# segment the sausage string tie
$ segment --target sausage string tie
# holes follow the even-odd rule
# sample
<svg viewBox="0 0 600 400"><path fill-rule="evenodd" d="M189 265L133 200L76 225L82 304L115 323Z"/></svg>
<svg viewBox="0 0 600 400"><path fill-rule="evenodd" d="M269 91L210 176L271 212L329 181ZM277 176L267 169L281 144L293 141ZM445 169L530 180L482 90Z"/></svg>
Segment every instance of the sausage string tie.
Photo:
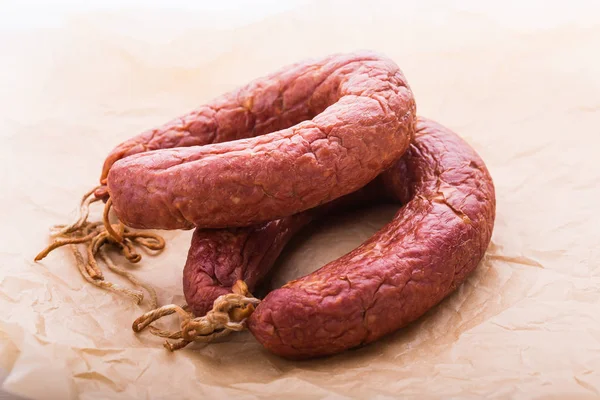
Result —
<svg viewBox="0 0 600 400"><path fill-rule="evenodd" d="M187 310L187 306L179 306L174 304L166 305L143 314L133 322L132 328L134 332L138 333L148 327L153 335L168 339L179 340L173 343L165 339L164 347L171 351L180 349L193 342L208 343L237 331L243 331L246 327L246 321L260 301L249 293L247 285L239 279L234 285L231 293L219 296L213 303L213 308L205 316L197 317ZM181 322L179 331L172 331L162 330L150 325L154 321L175 313L179 315Z"/></svg>
<svg viewBox="0 0 600 400"><path fill-rule="evenodd" d="M157 297L154 288L138 279L132 274L114 263L103 245L110 245L115 248L131 263L138 263L142 257L135 249L135 245L160 252L165 246L164 238L154 233L145 231L133 231L121 223L111 224L109 218L112 202L109 198L104 208L102 222L92 222L88 221L91 204L101 199L94 196L94 192L103 186L98 186L84 194L80 203L78 220L69 225L57 225L51 228L50 235L55 240L35 257L35 261L40 261L57 248L68 245L75 259L78 268L83 278L88 282L98 287L124 295L133 299L136 304L143 302L144 294L141 290L127 288L112 282L106 281L97 261L104 263L113 272L122 276L138 288L143 288L149 295L150 308L157 308ZM87 260L81 252L79 245L86 245Z"/></svg>

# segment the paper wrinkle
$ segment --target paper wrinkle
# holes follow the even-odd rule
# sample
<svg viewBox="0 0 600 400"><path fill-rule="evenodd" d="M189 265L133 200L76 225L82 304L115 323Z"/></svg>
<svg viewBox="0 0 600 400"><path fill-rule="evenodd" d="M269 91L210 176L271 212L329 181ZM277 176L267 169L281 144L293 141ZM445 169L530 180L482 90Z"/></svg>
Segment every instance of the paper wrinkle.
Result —
<svg viewBox="0 0 600 400"><path fill-rule="evenodd" d="M0 46L8 61L0 66L0 135L5 143L0 148L0 220L4 228L0 242L0 365L8 374L3 389L33 399L299 398L341 399L354 398L595 398L600 397L600 268L598 134L600 123L600 29L597 2L575 1L564 14L548 2L533 1L525 11L517 1L494 4L471 1L457 3L429 0L417 3L375 1L366 5L335 1L318 2L245 26L217 31L200 27L183 11L154 16L161 26L143 23L149 20L124 11L82 15L53 30L13 32ZM493 176L497 193L497 216L492 243L478 268L457 291L413 324L373 344L329 358L300 362L286 361L265 351L247 331L210 345L196 345L172 355L162 348L162 339L132 333L131 322L148 308L84 283L68 250L59 249L37 264L32 259L47 243L49 226L73 221L78 198L97 182L104 158L115 145L135 134L158 125L252 79L303 58L366 48L384 53L399 63L416 95L419 113L454 129L480 153ZM319 267L356 247L392 218L398 206L385 205L316 223L293 240L279 259L269 285L276 287ZM126 265L120 257L113 259L156 287L160 304L184 303L181 278L192 231L163 232L168 248L156 257L145 254L140 265ZM106 270L107 279L126 286L130 283ZM178 327L177 317L160 322L163 326ZM101 209L93 207L92 216L97 220Z"/></svg>

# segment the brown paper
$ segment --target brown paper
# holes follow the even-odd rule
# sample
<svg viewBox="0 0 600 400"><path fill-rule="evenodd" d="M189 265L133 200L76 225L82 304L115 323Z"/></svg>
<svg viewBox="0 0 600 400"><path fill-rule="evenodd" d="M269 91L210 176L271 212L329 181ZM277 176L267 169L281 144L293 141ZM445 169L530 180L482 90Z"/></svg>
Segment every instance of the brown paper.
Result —
<svg viewBox="0 0 600 400"><path fill-rule="evenodd" d="M425 1L408 7L404 2L320 2L236 28L205 28L200 11L142 12L138 10L84 14L49 29L1 30L0 97L0 219L3 229L0 244L0 365L7 373L4 390L34 399L225 398L249 399L308 398L503 398L600 397L600 235L598 213L600 170L597 152L600 141L600 28L596 2L570 2L561 7L551 2L462 2L448 7L447 2ZM60 249L38 264L31 260L48 242L48 227L73 220L79 196L96 183L104 157L119 142L145 129L156 126L258 76L302 58L367 48L389 55L403 69L416 95L419 114L438 120L463 136L484 157L497 187L497 220L490 250L475 273L456 292L413 325L364 348L330 358L304 362L286 361L264 351L248 332L233 335L221 343L194 347L171 354L161 347L162 339L131 332L131 322L148 308L146 302L137 307L129 299L94 288L83 281L68 250ZM394 208L384 207L321 223L296 240L283 255L274 284L302 275L358 245L391 217ZM162 304L183 302L180 277L192 232L167 232L168 249L158 257L147 256L130 270L156 287Z"/></svg>

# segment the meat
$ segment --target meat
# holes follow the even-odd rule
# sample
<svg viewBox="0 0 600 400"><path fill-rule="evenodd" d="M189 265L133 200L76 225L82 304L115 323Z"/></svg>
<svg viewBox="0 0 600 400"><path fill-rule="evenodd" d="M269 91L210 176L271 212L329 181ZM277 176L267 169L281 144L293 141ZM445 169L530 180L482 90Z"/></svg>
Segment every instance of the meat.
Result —
<svg viewBox="0 0 600 400"><path fill-rule="evenodd" d="M123 224L136 228L187 229L194 227L216 228L249 226L299 213L358 190L395 162L405 151L414 132L416 110L413 95L400 69L389 59L369 52L334 56L287 67L269 76L255 81L155 130L146 132L118 146L106 160L101 178L107 185L114 210Z"/></svg>
<svg viewBox="0 0 600 400"><path fill-rule="evenodd" d="M373 53L355 53L296 64L255 81L157 129L145 132L119 145L106 159L96 197L110 198L113 209L122 223L132 228L188 229L196 227L184 272L184 292L191 309L198 317L209 311L217 298L233 290L238 297L247 292L243 280L251 289L260 284L291 237L305 225L336 207L345 207L389 197L402 205L392 221L359 247L318 270L270 292L255 309L256 299L241 313L254 337L274 354L297 359L330 355L373 341L414 321L459 286L480 262L491 238L495 215L495 194L492 180L481 158L457 135L431 120L417 118L414 98L404 76L394 62ZM149 312L133 325L137 332L161 315L187 313L179 306L164 306L160 312ZM187 327L173 337L183 338L179 348L194 340L192 336L212 326L186 318ZM223 304L211 317L222 330L231 305ZM243 328L241 321L232 321L235 331ZM226 331L208 334L220 336Z"/></svg>
<svg viewBox="0 0 600 400"><path fill-rule="evenodd" d="M495 215L495 194L492 180L483 162L471 147L455 134L435 122L421 118L417 125L417 131L407 154L372 182L370 192L382 196L390 195L403 205L390 223L356 249L311 274L291 282L267 295L248 319L248 327L258 341L275 354L296 359L324 356L369 343L414 321L459 286L474 269L482 258L491 238ZM218 295L230 292L235 279L247 280L250 286L256 285L269 269L274 259L295 231L308 222L301 217L293 216L256 227L239 230L198 230L195 234L184 276L184 287L187 301L198 316L203 314ZM249 251L243 248L243 243L260 243L260 247L252 244ZM210 251L221 248L218 258Z"/></svg>

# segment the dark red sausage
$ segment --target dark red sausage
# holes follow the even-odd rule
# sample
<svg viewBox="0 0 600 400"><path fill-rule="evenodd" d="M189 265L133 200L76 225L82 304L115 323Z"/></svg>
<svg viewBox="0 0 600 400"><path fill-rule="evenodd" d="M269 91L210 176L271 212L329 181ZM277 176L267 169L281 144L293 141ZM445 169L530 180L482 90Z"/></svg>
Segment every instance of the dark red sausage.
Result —
<svg viewBox="0 0 600 400"><path fill-rule="evenodd" d="M273 75L260 79L154 131L147 132L118 146L106 160L102 177L107 179L108 191L119 219L126 225L136 228L186 229L194 226L215 228L251 225L291 215L356 191L392 165L405 151L414 132L415 104L411 90L397 65L386 58L370 53L333 56L284 68Z"/></svg>
<svg viewBox="0 0 600 400"><path fill-rule="evenodd" d="M269 351L288 358L307 358L332 354L373 341L404 326L422 315L456 288L479 263L490 241L495 215L495 196L493 182L482 160L463 140L447 129L429 120L420 119L415 138L407 154L390 169L382 174L374 184L404 204L391 222L358 248L307 276L291 282L269 294L249 318L248 328ZM283 245L281 239L290 237L273 224L271 234L265 235L260 231L244 231L243 240L262 242L245 256L235 258L243 247L237 242L213 236L199 248L194 241L190 253L196 257L188 259L184 284L187 301L201 316L218 295L228 292L235 279L248 279L252 285L271 267L273 253L266 264L253 263L251 268L240 267L249 256L260 259L277 237L277 254ZM204 278L194 281L194 268L204 270ZM222 251L216 258L207 249L220 247ZM203 291L211 286L219 288L215 292ZM288 232L294 220L286 219ZM227 279L214 278L223 272ZM237 270L237 274L227 275L229 270ZM199 229L195 235L205 235ZM220 267L223 261L228 267Z"/></svg>

